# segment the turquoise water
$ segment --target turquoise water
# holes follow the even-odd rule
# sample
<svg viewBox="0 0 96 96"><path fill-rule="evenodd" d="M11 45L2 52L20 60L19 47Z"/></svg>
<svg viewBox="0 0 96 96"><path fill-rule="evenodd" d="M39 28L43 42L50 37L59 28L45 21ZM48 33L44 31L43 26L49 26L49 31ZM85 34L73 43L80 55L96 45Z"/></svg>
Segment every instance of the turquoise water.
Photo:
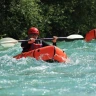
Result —
<svg viewBox="0 0 96 96"><path fill-rule="evenodd" d="M14 56L18 54L22 51L22 48L20 47L20 43L16 44L14 47L7 49L2 49L1 47L0 56L0 96L96 96L96 41L94 40L88 43L82 40L76 40L78 41L66 42L62 41L57 43L58 47L64 50L68 56L70 60L71 61L64 64L65 63L59 63L53 62L55 63L50 63L42 61L43 60L38 61L33 58L24 58L17 60L14 58L11 57Z"/></svg>

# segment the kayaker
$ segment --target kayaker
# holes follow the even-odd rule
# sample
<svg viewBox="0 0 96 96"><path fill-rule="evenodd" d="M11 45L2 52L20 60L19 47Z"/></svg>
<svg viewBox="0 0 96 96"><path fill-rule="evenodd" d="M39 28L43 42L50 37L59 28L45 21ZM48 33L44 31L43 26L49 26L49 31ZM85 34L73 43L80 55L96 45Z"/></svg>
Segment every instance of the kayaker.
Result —
<svg viewBox="0 0 96 96"><path fill-rule="evenodd" d="M23 48L22 52L28 52L28 51L36 49L41 47L48 46L50 45L43 40L37 40L38 37L40 33L38 29L35 27L31 27L28 31L28 41L22 42L21 47ZM57 36L53 36L53 40L52 41L54 46L56 46L56 42L58 38Z"/></svg>

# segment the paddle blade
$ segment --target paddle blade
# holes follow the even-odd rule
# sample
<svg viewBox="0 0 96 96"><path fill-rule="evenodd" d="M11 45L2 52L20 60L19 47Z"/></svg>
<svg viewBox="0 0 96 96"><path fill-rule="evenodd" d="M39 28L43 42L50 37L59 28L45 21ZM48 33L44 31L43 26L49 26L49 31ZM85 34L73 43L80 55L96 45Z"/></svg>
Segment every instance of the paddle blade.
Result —
<svg viewBox="0 0 96 96"><path fill-rule="evenodd" d="M94 29L90 31L86 34L85 39L85 41L88 42L92 40L92 39L96 39L96 29Z"/></svg>
<svg viewBox="0 0 96 96"><path fill-rule="evenodd" d="M82 35L74 34L69 36L68 35L67 39L83 39L84 37Z"/></svg>
<svg viewBox="0 0 96 96"><path fill-rule="evenodd" d="M13 47L18 41L12 38L6 37L7 38L2 38L0 41L0 46L3 46L5 48Z"/></svg>

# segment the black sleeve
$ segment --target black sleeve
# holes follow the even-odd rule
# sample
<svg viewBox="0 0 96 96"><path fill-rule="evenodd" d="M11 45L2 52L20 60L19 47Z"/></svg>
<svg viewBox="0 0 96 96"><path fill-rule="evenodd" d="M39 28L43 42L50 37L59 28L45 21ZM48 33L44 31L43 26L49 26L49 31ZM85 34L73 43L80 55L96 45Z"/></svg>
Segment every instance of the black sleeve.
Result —
<svg viewBox="0 0 96 96"><path fill-rule="evenodd" d="M28 40L27 42L28 38L27 37L23 40L27 40L23 42L21 42L21 47L23 48L27 46L28 46Z"/></svg>
<svg viewBox="0 0 96 96"><path fill-rule="evenodd" d="M23 50L21 51L23 52L27 52L29 49L31 45L32 44L28 44L28 41L25 41L21 43L21 46Z"/></svg>
<svg viewBox="0 0 96 96"><path fill-rule="evenodd" d="M54 43L53 41L53 45L56 46L57 46L55 41L55 43Z"/></svg>

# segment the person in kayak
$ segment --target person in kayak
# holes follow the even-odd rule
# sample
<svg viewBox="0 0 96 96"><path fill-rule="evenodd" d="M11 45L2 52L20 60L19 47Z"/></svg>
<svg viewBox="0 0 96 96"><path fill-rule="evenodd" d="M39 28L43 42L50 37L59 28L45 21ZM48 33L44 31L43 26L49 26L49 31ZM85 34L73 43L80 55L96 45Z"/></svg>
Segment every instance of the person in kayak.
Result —
<svg viewBox="0 0 96 96"><path fill-rule="evenodd" d="M21 43L21 46L23 50L21 51L23 52L27 52L41 47L48 46L50 45L43 40L39 40L37 39L39 35L40 32L39 31L36 27L31 27L28 31L28 41L25 41ZM57 36L53 36L53 40L52 41L54 46L56 46L56 42L58 38Z"/></svg>

